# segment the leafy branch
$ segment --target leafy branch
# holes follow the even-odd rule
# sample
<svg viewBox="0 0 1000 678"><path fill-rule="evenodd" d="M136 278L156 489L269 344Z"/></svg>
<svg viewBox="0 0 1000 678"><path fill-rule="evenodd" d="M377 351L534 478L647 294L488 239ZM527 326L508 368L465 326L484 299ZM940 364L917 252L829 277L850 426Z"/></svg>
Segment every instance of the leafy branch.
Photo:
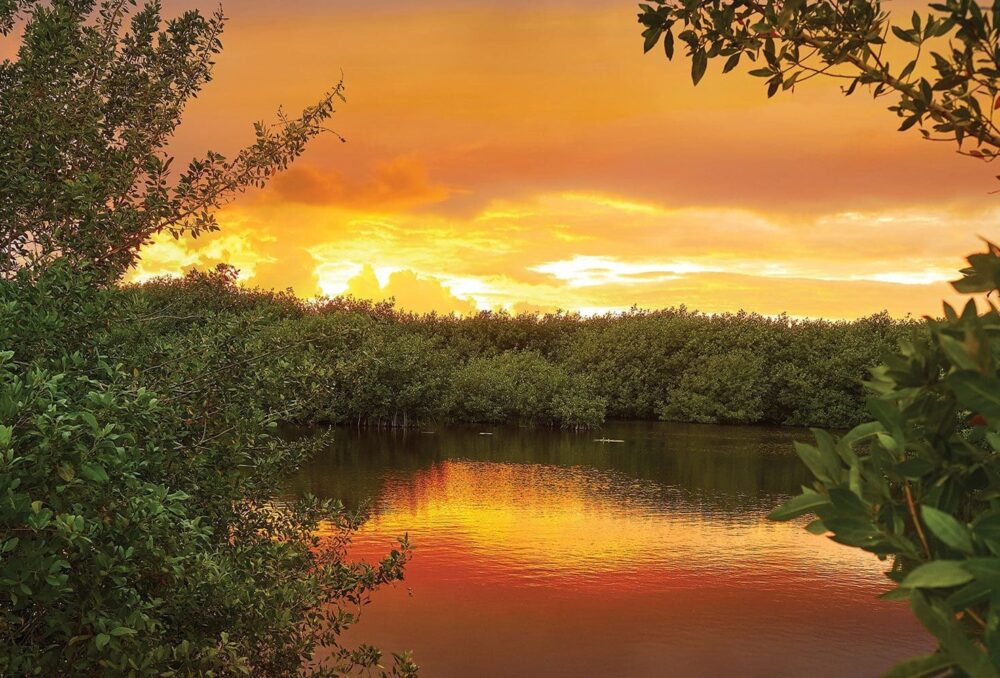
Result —
<svg viewBox="0 0 1000 678"><path fill-rule="evenodd" d="M891 15L875 0L701 0L697 1L655 0L639 7L646 52L661 42L668 60L673 58L677 40L685 45L695 85L702 79L712 58L725 59L724 74L749 61L751 75L765 80L768 97L819 76L845 80L844 93L850 95L863 85L875 98L892 95L896 101L888 108L901 118L900 131L916 126L927 139L956 142L961 153L990 161L1000 152L1000 131L992 114L999 104L997 80L1000 76L1000 2L986 11L970 0L951 0L930 4L928 13L913 12L905 25L891 23ZM899 68L890 63L884 49L891 40L912 51L907 61Z"/></svg>

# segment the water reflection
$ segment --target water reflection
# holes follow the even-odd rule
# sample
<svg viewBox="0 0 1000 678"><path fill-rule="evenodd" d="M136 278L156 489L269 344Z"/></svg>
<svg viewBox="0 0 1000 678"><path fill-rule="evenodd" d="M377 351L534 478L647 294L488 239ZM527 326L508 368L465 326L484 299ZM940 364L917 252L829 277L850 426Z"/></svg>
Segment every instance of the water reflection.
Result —
<svg viewBox="0 0 1000 678"><path fill-rule="evenodd" d="M808 479L789 447L800 431L651 424L611 424L600 436L625 440L620 444L596 443L594 435L517 429L461 429L401 434L341 430L333 447L293 481L295 489L372 505L372 516L357 541L360 556L378 554L395 535L409 533L417 548L404 587L380 595L358 630L363 639L393 649L413 648L427 675L749 675L871 675L889 666L893 660L930 647L904 607L874 599L886 586L878 560L806 533L798 526L765 522L766 511Z"/></svg>

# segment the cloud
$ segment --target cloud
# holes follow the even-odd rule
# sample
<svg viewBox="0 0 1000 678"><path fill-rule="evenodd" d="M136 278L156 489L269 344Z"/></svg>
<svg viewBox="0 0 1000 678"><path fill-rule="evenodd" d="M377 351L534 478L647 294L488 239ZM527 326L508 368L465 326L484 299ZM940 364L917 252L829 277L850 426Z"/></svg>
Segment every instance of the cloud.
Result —
<svg viewBox="0 0 1000 678"><path fill-rule="evenodd" d="M176 240L167 234L160 234L153 239L153 244L143 250L138 265L129 273L128 280L135 282L141 282L157 277L168 276L175 277L181 275L183 271L200 263L201 257L199 253L189 246L189 239Z"/></svg>
<svg viewBox="0 0 1000 678"><path fill-rule="evenodd" d="M572 191L493 201L469 217L406 212L382 214L328 205L253 200L229 207L220 215L223 231L195 241L162 238L146 252L135 279L228 261L244 271L244 280L263 287L292 288L303 297L349 293L365 298L396 298L400 307L411 310L467 313L490 308L549 310L626 309L637 303L650 308L683 304L709 312L740 309L848 318L889 307L897 315L935 313L966 253L981 247L967 225L974 222L984 233L1000 228L1000 208L971 211L936 205L880 210L840 210L809 217L712 206L663 204L618 194Z"/></svg>
<svg viewBox="0 0 1000 678"><path fill-rule="evenodd" d="M310 205L324 205L371 211L394 211L419 205L444 201L451 192L444 186L432 182L424 166L414 158L399 157L377 164L369 176L356 178L349 177L338 171L323 171L313 166L297 166L277 175L265 197L275 200Z"/></svg>
<svg viewBox="0 0 1000 678"><path fill-rule="evenodd" d="M323 262L315 270L321 291L328 296L352 296L356 298L377 301L393 299L397 307L403 310L421 313L435 311L441 313L471 314L477 311L476 304L470 299L458 296L441 280L431 275L421 274L411 270L383 270L381 276L371 265L348 262Z"/></svg>
<svg viewBox="0 0 1000 678"><path fill-rule="evenodd" d="M645 284L660 282L675 279L685 274L704 271L704 267L684 262L627 262L611 257L579 255L567 260L549 262L530 268L532 270L547 274L561 281L565 281L569 287L587 287L620 283Z"/></svg>
<svg viewBox="0 0 1000 678"><path fill-rule="evenodd" d="M178 277L191 268L208 269L219 263L227 263L239 269L239 280L243 282L256 281L259 267L279 262L277 257L265 251L272 242L271 238L247 231L234 224L232 228L197 239L185 238L175 239L165 232L155 236L151 245L143 249L137 266L128 274L127 281L140 282L156 277Z"/></svg>
<svg viewBox="0 0 1000 678"><path fill-rule="evenodd" d="M239 258L253 285L294 288L301 296L352 289L363 296L394 296L420 308L607 309L684 304L707 311L738 309L850 318L888 305L895 314L934 312L964 254L981 247L974 235L1000 232L992 175L980 164L908 134L893 134L894 118L882 100L842 96L836 82L816 79L789 96L767 99L758 80L740 73L707 79L694 89L685 65L642 54L633 23L613 0L484 2L375 3L350 0L343 6L308 0L291 9L282 3L248 0L231 6L232 18L213 84L192 103L173 145L179 156L210 147L229 154L253 140L248 122L283 103L292 111L309 104L343 69L349 91L332 124L350 143L327 134L314 140L301 160L264 190L223 210L223 232L195 242L163 242L150 249L137 276L209 265L214 258ZM386 20L408 26L389 41L380 38ZM564 30L566 6L573 5L573 31Z"/></svg>

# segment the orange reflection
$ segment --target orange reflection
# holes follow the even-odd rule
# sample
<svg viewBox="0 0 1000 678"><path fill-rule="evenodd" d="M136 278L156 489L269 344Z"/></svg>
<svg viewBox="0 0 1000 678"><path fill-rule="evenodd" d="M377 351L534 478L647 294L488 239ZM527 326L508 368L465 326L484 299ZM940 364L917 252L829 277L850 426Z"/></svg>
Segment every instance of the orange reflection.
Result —
<svg viewBox="0 0 1000 678"><path fill-rule="evenodd" d="M376 549L385 543L385 536L408 533L417 544L435 544L420 555L426 566L442 565L449 580L481 579L483 569L503 570L508 583L521 582L529 585L664 588L687 588L725 576L729 581L758 578L763 570L770 576L809 578L850 575L851 585L870 590L889 589L882 563L865 553L816 538L795 526L767 522L759 512L735 514L717 510L653 483L584 468L448 460L408 478L389 478L383 489L383 502L363 530L358 542ZM457 571L453 555L460 552L469 570Z"/></svg>
<svg viewBox="0 0 1000 678"><path fill-rule="evenodd" d="M416 548L404 586L380 593L355 631L357 637L393 650L411 649L430 675L629 675L870 675L886 669L896 660L932 646L904 605L876 600L888 586L876 558L811 535L796 525L768 523L763 516L771 497L758 502L748 495L737 503L609 470L586 467L446 459L414 473L389 472L384 478L373 515L358 537L354 553L363 558L381 555L394 536L408 533Z"/></svg>

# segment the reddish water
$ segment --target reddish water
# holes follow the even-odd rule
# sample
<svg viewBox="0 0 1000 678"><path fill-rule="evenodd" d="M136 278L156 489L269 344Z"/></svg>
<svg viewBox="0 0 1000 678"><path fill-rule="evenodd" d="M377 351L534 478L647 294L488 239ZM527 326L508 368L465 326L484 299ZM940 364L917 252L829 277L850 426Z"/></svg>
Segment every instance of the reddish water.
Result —
<svg viewBox="0 0 1000 678"><path fill-rule="evenodd" d="M657 424L616 424L594 436L498 428L491 437L465 430L398 436L343 431L334 447L296 480L297 488L372 504L374 514L357 539L355 555L372 558L384 552L395 536L408 533L416 548L404 585L378 593L352 636L391 651L411 649L425 676L875 676L900 659L934 647L903 604L880 601L875 597L888 587L878 559L805 532L800 525L768 523L763 515L807 478L790 450L790 439L802 432ZM596 443L594 437L623 438L624 444Z"/></svg>

